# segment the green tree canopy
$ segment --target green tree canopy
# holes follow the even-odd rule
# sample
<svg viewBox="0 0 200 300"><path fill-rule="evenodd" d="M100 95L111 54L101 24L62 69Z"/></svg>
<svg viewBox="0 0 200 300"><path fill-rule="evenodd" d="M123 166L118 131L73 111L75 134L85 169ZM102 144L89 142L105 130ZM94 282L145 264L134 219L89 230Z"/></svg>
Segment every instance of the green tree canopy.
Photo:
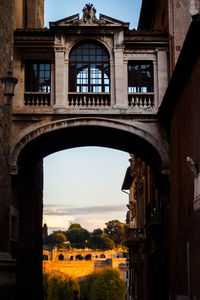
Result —
<svg viewBox="0 0 200 300"><path fill-rule="evenodd" d="M79 286L77 280L66 274L62 273L58 271L55 271L50 273L44 273L43 276L44 297L45 300L73 300L74 298L73 293L75 290L79 291Z"/></svg>
<svg viewBox="0 0 200 300"><path fill-rule="evenodd" d="M83 227L78 223L71 223L68 229L68 230L75 229L83 229Z"/></svg>
<svg viewBox="0 0 200 300"><path fill-rule="evenodd" d="M62 233L57 233L56 236L56 242L58 247L60 248L64 248L65 246L65 244L67 240L66 236Z"/></svg>
<svg viewBox="0 0 200 300"><path fill-rule="evenodd" d="M126 286L124 280L123 280L119 271L115 269L105 269L102 271L98 272L94 272L88 276L86 278L82 283L81 281L81 295L83 295L83 299L92 300L124 300L125 298L126 290Z"/></svg>
<svg viewBox="0 0 200 300"><path fill-rule="evenodd" d="M48 228L46 222L43 226L43 242L44 244L48 243Z"/></svg>
<svg viewBox="0 0 200 300"><path fill-rule="evenodd" d="M125 241L126 237L124 224L122 223L118 220L113 220L106 223L106 227L107 226L104 230L104 232L108 234L109 238L113 240L116 246L121 246Z"/></svg>
<svg viewBox="0 0 200 300"><path fill-rule="evenodd" d="M113 249L115 248L115 244L113 240L109 238L109 237L108 235L104 233L103 235L102 233L102 245L101 249L104 251Z"/></svg>
<svg viewBox="0 0 200 300"><path fill-rule="evenodd" d="M80 248L84 249L86 247L88 239L89 239L90 235L90 234L86 229L82 228L74 228L66 231L65 234L67 238L67 239L70 243L73 248Z"/></svg>
<svg viewBox="0 0 200 300"><path fill-rule="evenodd" d="M97 249L105 251L106 250L113 249L115 246L114 242L109 238L109 236L100 229L95 229L90 236L90 237L88 241L88 247L92 249Z"/></svg>

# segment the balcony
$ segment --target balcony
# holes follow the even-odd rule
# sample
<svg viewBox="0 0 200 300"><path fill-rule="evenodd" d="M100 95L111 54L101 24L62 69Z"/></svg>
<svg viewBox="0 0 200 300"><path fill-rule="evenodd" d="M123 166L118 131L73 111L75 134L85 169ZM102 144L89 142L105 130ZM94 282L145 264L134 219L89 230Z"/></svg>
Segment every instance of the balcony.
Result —
<svg viewBox="0 0 200 300"><path fill-rule="evenodd" d="M27 106L50 106L50 96L51 96L50 92L25 92L24 95L24 105Z"/></svg>
<svg viewBox="0 0 200 300"><path fill-rule="evenodd" d="M68 95L68 103L69 107L76 108L98 108L109 107L111 106L110 95L109 93L80 93L70 92Z"/></svg>
<svg viewBox="0 0 200 300"><path fill-rule="evenodd" d="M69 92L68 94L67 105L68 109L73 109L71 110L78 109L111 109L115 108L111 106L111 93L89 93ZM128 95L127 108L133 112L139 110L144 111L150 108L155 108L154 101L154 93L129 93ZM52 96L50 92L24 92L24 105L27 107L51 107Z"/></svg>
<svg viewBox="0 0 200 300"><path fill-rule="evenodd" d="M153 108L154 108L155 104L154 103L154 93L129 93L128 96L128 106L132 108L138 109Z"/></svg>
<svg viewBox="0 0 200 300"><path fill-rule="evenodd" d="M126 244L129 245L138 245L136 244L140 245L143 241L144 242L146 238L146 236L145 232L143 228L129 228L127 231L127 237Z"/></svg>
<svg viewBox="0 0 200 300"><path fill-rule="evenodd" d="M158 243L161 241L163 233L162 235L162 230L163 232L162 220L161 209L159 208L154 208L154 209L150 211L150 217L147 223L147 228L148 236L154 239L154 241Z"/></svg>
<svg viewBox="0 0 200 300"><path fill-rule="evenodd" d="M151 209L149 206L147 209L147 213L148 219L147 226L150 227L150 226L157 227L161 225L162 224L162 220L161 209L159 208L155 208Z"/></svg>

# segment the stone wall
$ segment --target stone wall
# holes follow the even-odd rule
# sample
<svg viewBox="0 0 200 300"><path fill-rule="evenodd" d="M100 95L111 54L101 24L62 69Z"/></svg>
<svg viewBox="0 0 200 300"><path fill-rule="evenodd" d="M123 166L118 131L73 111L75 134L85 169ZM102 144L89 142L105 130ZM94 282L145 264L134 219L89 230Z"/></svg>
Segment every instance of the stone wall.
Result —
<svg viewBox="0 0 200 300"><path fill-rule="evenodd" d="M1 82L0 84L0 298L9 300L14 299L16 281L14 269L15 267L15 261L11 259L9 235L10 219L10 202L11 204L10 193L11 179L9 173L9 158L10 152L9 141L11 133L11 106L2 106L7 100L4 96ZM0 38L1 42L0 53L0 78L6 76L8 71L12 71L13 41L13 32L14 10L14 5L13 0L0 0Z"/></svg>
<svg viewBox="0 0 200 300"><path fill-rule="evenodd" d="M42 28L44 25L44 0L28 0L27 3L27 14L25 23L27 28Z"/></svg>
<svg viewBox="0 0 200 300"><path fill-rule="evenodd" d="M105 268L119 268L120 263L121 264L126 264L126 258L109 258L111 259L98 260L98 259L90 261L79 260L75 261L43 261L43 272L48 272L59 271L70 275L74 277L83 277L88 275L94 271L95 270L101 270Z"/></svg>
<svg viewBox="0 0 200 300"><path fill-rule="evenodd" d="M174 64L176 63L184 42L186 34L189 28L190 24L192 20L192 15L199 13L200 9L200 4L199 0L169 0L169 3L172 2L171 7L169 7L170 24L171 24L169 31L170 35L173 36L174 42Z"/></svg>
<svg viewBox="0 0 200 300"><path fill-rule="evenodd" d="M65 273L74 277L81 277L86 276L93 272L94 270L94 261L43 261L43 271L46 272L59 271Z"/></svg>
<svg viewBox="0 0 200 300"><path fill-rule="evenodd" d="M0 109L0 238L0 251L9 251L8 239L9 227L9 217L10 187L9 164L9 157L10 151L9 144L11 120L11 108L8 106L1 106ZM14 18L13 5L13 1L11 0L6 1L0 0L0 38L1 42L0 53L0 77L6 76L9 69L11 69L11 58L13 54L13 22ZM3 94L2 85L0 82L0 105L4 104L6 100Z"/></svg>

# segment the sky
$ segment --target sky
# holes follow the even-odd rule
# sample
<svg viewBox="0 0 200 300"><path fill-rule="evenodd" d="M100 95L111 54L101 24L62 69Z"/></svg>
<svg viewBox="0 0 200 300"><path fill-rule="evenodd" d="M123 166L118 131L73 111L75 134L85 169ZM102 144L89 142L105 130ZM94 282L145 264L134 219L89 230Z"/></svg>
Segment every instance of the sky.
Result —
<svg viewBox="0 0 200 300"><path fill-rule="evenodd" d="M97 228L104 228L107 221L117 219L123 222L125 221L128 201L128 195L122 192L121 189L126 170L129 165L129 154L121 151L100 147L80 147L61 151L48 156L44 160L44 200L43 223L47 223L49 234L54 230L66 230L70 224L77 222L90 231L92 231ZM122 1L116 0L97 0L92 2L97 10L97 16L101 13L119 20L126 22L130 22L130 29L137 28L140 8L141 0L126 0ZM71 1L63 0L45 0L45 25L47 28L50 21L54 21L79 13L81 19L83 6L88 2L85 0L75 0Z"/></svg>
<svg viewBox="0 0 200 300"><path fill-rule="evenodd" d="M125 22L130 22L130 29L137 28L138 21L141 3L141 0L96 0L89 2L86 0L45 0L45 26L49 28L49 22L54 21L79 13L81 19L82 15L82 10L86 3L92 3L95 7L97 11L96 16L98 17L99 13L106 15Z"/></svg>

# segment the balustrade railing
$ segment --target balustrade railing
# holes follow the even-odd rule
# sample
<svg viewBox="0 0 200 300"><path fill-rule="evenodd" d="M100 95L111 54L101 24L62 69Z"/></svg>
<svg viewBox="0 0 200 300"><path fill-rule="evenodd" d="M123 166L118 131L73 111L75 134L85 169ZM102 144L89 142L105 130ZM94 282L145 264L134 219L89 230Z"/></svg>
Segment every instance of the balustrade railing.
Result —
<svg viewBox="0 0 200 300"><path fill-rule="evenodd" d="M90 107L96 107L94 108L101 107L109 107L111 104L110 98L110 94L108 93L69 93L68 96L68 105L71 107L85 107L83 108Z"/></svg>
<svg viewBox="0 0 200 300"><path fill-rule="evenodd" d="M145 232L143 228L128 228L127 233L127 241L139 241L144 240L146 236Z"/></svg>
<svg viewBox="0 0 200 300"><path fill-rule="evenodd" d="M111 106L111 98L109 93L83 93L70 92L68 95L68 106L72 108L102 108ZM154 93L128 93L128 107L137 109L154 108ZM43 92L24 92L24 106L50 106L51 98L51 94Z"/></svg>
<svg viewBox="0 0 200 300"><path fill-rule="evenodd" d="M27 106L50 106L50 93L40 92L41 93L35 92L25 92L24 95L24 105Z"/></svg>
<svg viewBox="0 0 200 300"><path fill-rule="evenodd" d="M141 109L148 108L153 108L154 106L154 93L129 93L128 96L128 103L129 107Z"/></svg>

